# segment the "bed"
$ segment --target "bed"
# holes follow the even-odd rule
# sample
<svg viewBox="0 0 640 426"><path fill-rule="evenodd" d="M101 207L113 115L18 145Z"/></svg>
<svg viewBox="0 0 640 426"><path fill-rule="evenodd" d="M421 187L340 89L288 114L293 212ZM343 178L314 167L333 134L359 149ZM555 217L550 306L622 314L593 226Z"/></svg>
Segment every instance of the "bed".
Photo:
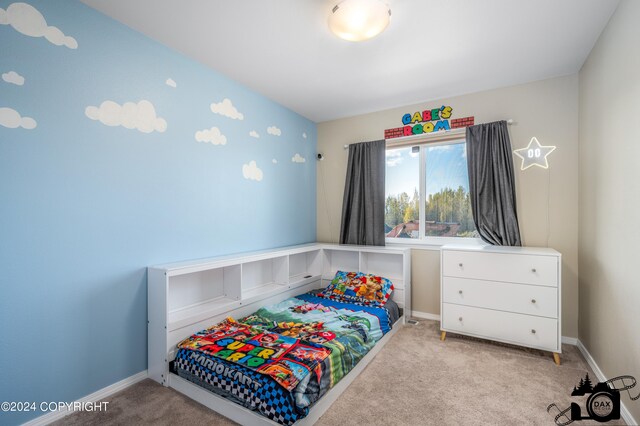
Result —
<svg viewBox="0 0 640 426"><path fill-rule="evenodd" d="M166 264L148 267L148 377L243 425L312 425L322 415L376 355L411 314L410 251L405 248L344 246L316 243L244 254ZM373 304L359 299L381 294L378 286L363 286L342 294L340 288L327 291L340 271L365 271L369 275L388 277L393 286L391 290L385 285L385 298Z"/></svg>
<svg viewBox="0 0 640 426"><path fill-rule="evenodd" d="M335 301L317 296L317 290L260 309L255 313L237 321L229 318L180 342L171 370L180 377L258 413L279 424L290 425L305 417L313 405L356 366L384 335L391 331L401 312L393 299L383 307L373 307Z"/></svg>

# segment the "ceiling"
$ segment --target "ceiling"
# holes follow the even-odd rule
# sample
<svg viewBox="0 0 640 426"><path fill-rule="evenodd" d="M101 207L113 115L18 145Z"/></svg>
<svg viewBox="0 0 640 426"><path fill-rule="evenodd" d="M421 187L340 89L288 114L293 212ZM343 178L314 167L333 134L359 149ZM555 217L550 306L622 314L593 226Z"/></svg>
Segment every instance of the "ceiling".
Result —
<svg viewBox="0 0 640 426"><path fill-rule="evenodd" d="M619 0L388 0L392 11L391 24L379 37L356 44L338 39L328 30L327 17L336 1L312 0L81 0L86 4L163 44L220 72L314 121L319 122L431 100L574 73L579 70L617 5Z"/></svg>

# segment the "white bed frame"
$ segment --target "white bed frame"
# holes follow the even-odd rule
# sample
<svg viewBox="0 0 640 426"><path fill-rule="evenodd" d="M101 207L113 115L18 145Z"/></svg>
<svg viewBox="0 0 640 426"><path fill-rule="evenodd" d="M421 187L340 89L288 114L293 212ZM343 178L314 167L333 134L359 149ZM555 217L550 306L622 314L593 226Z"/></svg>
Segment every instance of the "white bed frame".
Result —
<svg viewBox="0 0 640 426"><path fill-rule="evenodd" d="M309 244L273 250L161 265L148 268L148 377L166 386L171 387L217 412L243 425L276 425L276 423L261 415L169 372L169 364L175 357L177 342L228 317L240 318L256 311L260 308L327 285L338 270L366 272L387 277L395 284L394 299L404 313L397 325L379 341L354 369L312 406L307 417L298 421L295 425L310 425L316 422L320 417L376 355L411 314L410 250L402 248Z"/></svg>

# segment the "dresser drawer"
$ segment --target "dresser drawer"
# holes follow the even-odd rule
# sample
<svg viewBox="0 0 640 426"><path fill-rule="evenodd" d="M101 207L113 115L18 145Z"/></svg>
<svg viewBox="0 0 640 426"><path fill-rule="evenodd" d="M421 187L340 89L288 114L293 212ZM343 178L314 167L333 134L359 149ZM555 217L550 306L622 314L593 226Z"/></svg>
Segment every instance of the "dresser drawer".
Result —
<svg viewBox="0 0 640 426"><path fill-rule="evenodd" d="M448 250L443 250L442 273L445 276L504 282L511 282L535 285L556 287L558 283L558 258L554 256L495 253L472 252Z"/></svg>
<svg viewBox="0 0 640 426"><path fill-rule="evenodd" d="M457 332L478 337L547 350L559 353L558 340L558 321L553 319L479 308L443 303L442 321L441 328L446 331Z"/></svg>
<svg viewBox="0 0 640 426"><path fill-rule="evenodd" d="M442 294L442 302L470 306L553 318L558 318L558 299L557 288L531 285L519 284L451 277L443 277Z"/></svg>

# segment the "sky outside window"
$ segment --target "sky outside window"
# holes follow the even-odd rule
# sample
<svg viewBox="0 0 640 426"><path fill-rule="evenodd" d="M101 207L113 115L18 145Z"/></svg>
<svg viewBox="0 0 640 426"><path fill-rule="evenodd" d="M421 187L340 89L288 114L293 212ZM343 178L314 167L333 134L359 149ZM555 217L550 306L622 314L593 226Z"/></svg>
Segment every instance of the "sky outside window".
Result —
<svg viewBox="0 0 640 426"><path fill-rule="evenodd" d="M455 144L427 147L426 182L426 195L435 194L445 187L456 189L461 186L468 192L468 173L466 161L466 143ZM391 149L386 150L386 195L398 195L404 192L411 196L419 186L419 153L412 153L411 147Z"/></svg>
<svg viewBox="0 0 640 426"><path fill-rule="evenodd" d="M467 193L469 184L466 153L466 143L453 144L427 147L426 166L426 194L427 198L431 195L439 192L445 188L458 189L461 185Z"/></svg>
<svg viewBox="0 0 640 426"><path fill-rule="evenodd" d="M419 153L411 153L411 147L406 148L392 149L386 150L386 195L398 195L404 192L412 196L415 189L419 188Z"/></svg>

